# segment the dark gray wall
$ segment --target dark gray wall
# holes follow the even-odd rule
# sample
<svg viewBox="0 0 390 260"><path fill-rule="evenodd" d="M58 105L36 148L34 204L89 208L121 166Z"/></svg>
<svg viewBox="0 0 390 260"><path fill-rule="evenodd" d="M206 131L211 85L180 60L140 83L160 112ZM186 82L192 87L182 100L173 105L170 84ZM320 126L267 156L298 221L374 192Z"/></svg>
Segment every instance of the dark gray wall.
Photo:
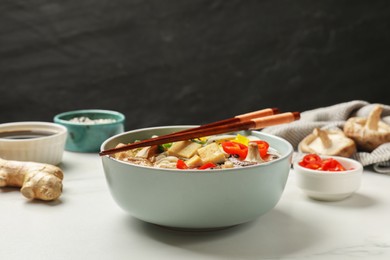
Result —
<svg viewBox="0 0 390 260"><path fill-rule="evenodd" d="M48 0L1 0L0 5L0 123L13 121L34 120L51 121L55 113L82 108L97 108L119 110L127 115L127 129L155 125L204 123L267 107L276 107L288 111L300 111L356 99L389 104L390 69L390 1L314 1L272 0L268 1L176 0L78 0L70 1Z"/></svg>

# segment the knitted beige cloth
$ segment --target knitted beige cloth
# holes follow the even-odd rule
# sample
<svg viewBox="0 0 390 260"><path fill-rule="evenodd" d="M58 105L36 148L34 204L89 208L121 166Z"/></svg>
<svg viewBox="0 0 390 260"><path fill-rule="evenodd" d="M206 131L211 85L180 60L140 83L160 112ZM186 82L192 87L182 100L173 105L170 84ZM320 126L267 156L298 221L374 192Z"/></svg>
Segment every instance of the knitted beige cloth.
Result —
<svg viewBox="0 0 390 260"><path fill-rule="evenodd" d="M288 124L270 127L263 129L262 132L270 133L281 137L289 141L297 151L298 145L303 138L312 133L313 129L317 127L325 129L333 128L337 127L341 129L348 118L357 116L366 118L376 104L371 104L365 101L360 100L356 100L327 107L319 108L302 112L300 120ZM385 173L390 173L390 143L384 143L373 151L369 153L359 151L353 155L353 158L361 162L363 166L373 165L373 169L378 172ZM390 125L390 105L379 104L383 106L382 118L381 120Z"/></svg>

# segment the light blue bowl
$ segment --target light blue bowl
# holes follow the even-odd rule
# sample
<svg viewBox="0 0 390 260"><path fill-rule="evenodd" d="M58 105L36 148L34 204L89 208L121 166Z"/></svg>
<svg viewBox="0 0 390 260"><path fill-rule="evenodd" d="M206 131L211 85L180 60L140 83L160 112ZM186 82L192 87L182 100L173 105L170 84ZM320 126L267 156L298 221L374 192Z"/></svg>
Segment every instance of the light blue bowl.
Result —
<svg viewBox="0 0 390 260"><path fill-rule="evenodd" d="M154 168L130 164L105 155L101 157L108 187L115 202L124 210L133 216L144 221L172 228L189 229L217 229L232 226L253 220L271 210L278 203L286 184L291 164L293 149L290 143L281 138L255 131L249 133L266 141L281 154L280 158L263 164L241 168L206 171L166 169ZM102 144L101 151L113 148L119 143L126 143L149 138L153 135L162 135L188 128L190 126L168 126L140 129L120 134L110 138Z"/></svg>
<svg viewBox="0 0 390 260"><path fill-rule="evenodd" d="M54 122L66 127L68 131L68 135L66 141L65 150L77 152L98 152L102 143L108 138L123 132L124 128L125 116L118 112L109 110L91 109L86 109L84 110L78 110L66 112L59 114L54 117ZM85 117L95 122L90 123L72 122L71 119L80 118ZM108 120L115 120L112 122L97 122L93 120L101 120L99 119Z"/></svg>

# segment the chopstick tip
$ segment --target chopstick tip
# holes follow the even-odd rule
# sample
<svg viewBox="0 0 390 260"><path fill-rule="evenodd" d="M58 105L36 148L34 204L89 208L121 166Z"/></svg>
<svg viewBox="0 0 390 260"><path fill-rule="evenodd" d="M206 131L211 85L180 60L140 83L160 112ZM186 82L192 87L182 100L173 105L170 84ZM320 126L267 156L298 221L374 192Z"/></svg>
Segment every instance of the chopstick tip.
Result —
<svg viewBox="0 0 390 260"><path fill-rule="evenodd" d="M273 111L273 114L279 114L280 112L281 111L277 108L275 107L270 109Z"/></svg>
<svg viewBox="0 0 390 260"><path fill-rule="evenodd" d="M292 112L293 115L295 120L299 120L300 118L300 112Z"/></svg>

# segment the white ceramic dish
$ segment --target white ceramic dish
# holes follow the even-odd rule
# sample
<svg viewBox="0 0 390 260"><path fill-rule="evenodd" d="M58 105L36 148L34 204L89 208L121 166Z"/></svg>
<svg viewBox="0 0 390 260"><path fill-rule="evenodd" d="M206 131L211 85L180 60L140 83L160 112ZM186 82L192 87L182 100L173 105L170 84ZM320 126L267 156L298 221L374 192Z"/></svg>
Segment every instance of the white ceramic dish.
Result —
<svg viewBox="0 0 390 260"><path fill-rule="evenodd" d="M54 123L44 122L17 122L0 124L0 157L7 160L30 161L45 163L55 165L59 164L62 160L67 133L67 129L63 126Z"/></svg>
<svg viewBox="0 0 390 260"><path fill-rule="evenodd" d="M294 161L294 170L298 187L309 197L317 200L330 201L344 200L360 188L363 170L363 166L358 161L344 157L332 156L319 156L322 158L333 158L339 161L345 168L351 170L333 172L329 171L322 171L309 169L299 165L298 163L304 157L302 156Z"/></svg>
<svg viewBox="0 0 390 260"><path fill-rule="evenodd" d="M282 138L254 131L250 133L268 142L271 146L281 153L281 157L273 161L259 165L234 169L214 170L209 171L183 170L154 168L130 164L107 156L101 157L108 186L112 196L120 207L135 217L144 221L164 226L183 229L215 229L227 227L250 221L264 214L273 208L278 202L284 189L290 169L293 149L290 144ZM110 138L101 145L101 151L113 148L119 143L126 143L149 138L153 135L163 135L188 128L188 126L169 126L140 129L120 134Z"/></svg>

